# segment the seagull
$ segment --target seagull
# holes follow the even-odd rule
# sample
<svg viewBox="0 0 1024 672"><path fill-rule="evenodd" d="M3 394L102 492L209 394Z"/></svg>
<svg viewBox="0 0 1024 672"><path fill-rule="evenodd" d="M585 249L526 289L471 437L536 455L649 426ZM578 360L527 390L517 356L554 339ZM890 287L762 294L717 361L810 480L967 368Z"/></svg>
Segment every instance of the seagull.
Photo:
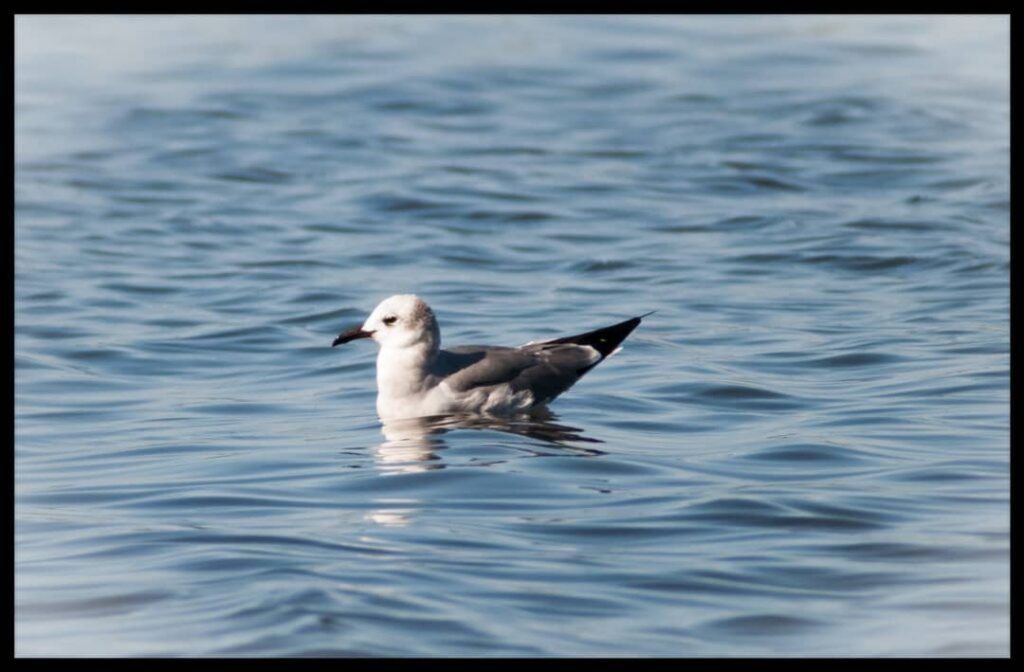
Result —
<svg viewBox="0 0 1024 672"><path fill-rule="evenodd" d="M379 346L376 368L378 394L376 404L378 414L383 420L463 413L499 416L511 416L543 407L569 388L593 367L619 350L622 342L649 313L610 326L573 336L541 341L532 341L517 347L485 346L461 346L442 350L439 325L433 311L425 301L414 294L390 296L377 306L363 324L344 331L333 340L332 347L363 338L372 338Z"/></svg>

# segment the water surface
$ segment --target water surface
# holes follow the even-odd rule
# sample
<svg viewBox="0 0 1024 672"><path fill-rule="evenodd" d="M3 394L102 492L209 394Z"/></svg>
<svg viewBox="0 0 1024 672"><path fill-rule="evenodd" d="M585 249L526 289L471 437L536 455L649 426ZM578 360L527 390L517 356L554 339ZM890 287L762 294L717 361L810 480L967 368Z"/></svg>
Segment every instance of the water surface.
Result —
<svg viewBox="0 0 1024 672"><path fill-rule="evenodd" d="M20 656L624 656L1005 656L1009 649L1009 29L1007 17L610 17L18 16L16 23L15 290L15 647ZM514 344L584 331L655 309L624 347L552 406L548 420L382 427L374 413L374 347L366 341L331 349L332 337L397 292L417 292L434 306L446 343Z"/></svg>

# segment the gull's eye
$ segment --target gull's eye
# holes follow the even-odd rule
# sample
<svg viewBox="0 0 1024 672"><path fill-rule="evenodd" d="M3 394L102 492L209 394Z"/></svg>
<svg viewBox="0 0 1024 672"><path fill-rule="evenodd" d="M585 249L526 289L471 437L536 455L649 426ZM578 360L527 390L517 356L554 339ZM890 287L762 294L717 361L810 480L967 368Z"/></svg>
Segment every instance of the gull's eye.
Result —
<svg viewBox="0 0 1024 672"><path fill-rule="evenodd" d="M388 316L384 318L383 319L384 324L389 326L395 323L397 319L397 316Z"/></svg>

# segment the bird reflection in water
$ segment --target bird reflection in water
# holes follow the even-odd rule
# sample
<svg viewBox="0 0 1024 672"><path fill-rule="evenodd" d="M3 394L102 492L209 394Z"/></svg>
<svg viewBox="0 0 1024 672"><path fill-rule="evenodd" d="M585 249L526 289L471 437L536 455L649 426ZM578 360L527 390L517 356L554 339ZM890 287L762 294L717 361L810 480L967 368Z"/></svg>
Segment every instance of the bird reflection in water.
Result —
<svg viewBox="0 0 1024 672"><path fill-rule="evenodd" d="M606 453L595 448L579 446L571 443L603 444L602 440L584 436L581 429L554 423L555 415L543 408L527 415L511 418L500 418L477 415L446 415L386 421L381 425L386 441L375 448L375 458L380 471L386 474L407 474L446 468L441 453L449 448L442 435L456 429L492 430L525 436L540 441L544 444L517 446L515 450L527 452L531 457L575 455L585 457L595 457ZM365 515L366 519L384 527L403 527L409 524L419 509L419 501L414 498L386 498L374 500L375 509ZM478 462L474 466L487 466Z"/></svg>
<svg viewBox="0 0 1024 672"><path fill-rule="evenodd" d="M530 414L507 418L502 418L471 414L454 414L383 421L382 432L386 441L375 448L376 460L382 471L408 473L445 468L440 452L448 448L442 436L449 431L460 429L493 430L532 438L579 456L596 456L605 454L602 450L570 444L580 443L601 444L602 440L582 435L582 429L554 423L556 416L545 408ZM553 455L541 446L526 446L518 448L536 456Z"/></svg>

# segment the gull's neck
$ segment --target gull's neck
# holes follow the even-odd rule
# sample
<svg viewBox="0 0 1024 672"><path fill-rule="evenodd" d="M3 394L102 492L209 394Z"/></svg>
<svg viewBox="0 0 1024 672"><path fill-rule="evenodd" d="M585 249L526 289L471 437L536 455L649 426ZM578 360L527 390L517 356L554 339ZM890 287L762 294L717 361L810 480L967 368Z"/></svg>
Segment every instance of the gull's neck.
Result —
<svg viewBox="0 0 1024 672"><path fill-rule="evenodd" d="M430 387L429 373L438 356L439 348L436 341L431 339L402 347L384 346L380 348L377 359L377 384L379 397L391 399L401 398L423 392Z"/></svg>

